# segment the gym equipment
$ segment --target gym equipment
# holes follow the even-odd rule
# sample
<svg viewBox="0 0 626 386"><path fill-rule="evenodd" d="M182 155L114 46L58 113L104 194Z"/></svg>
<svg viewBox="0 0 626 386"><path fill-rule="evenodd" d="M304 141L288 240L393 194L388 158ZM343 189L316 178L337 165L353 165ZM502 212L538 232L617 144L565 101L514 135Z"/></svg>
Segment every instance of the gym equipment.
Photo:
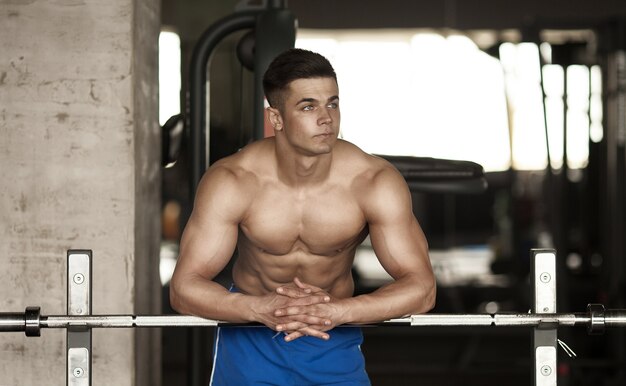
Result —
<svg viewBox="0 0 626 386"><path fill-rule="evenodd" d="M425 314L387 320L379 323L364 325L345 325L337 328L406 326L417 327L433 326L442 327L530 327L534 328L533 343L534 373L533 382L535 386L557 386L557 329L561 327L586 327L590 334L602 334L608 328L626 327L626 310L608 310L599 304L590 304L585 313L556 313L556 251L552 249L532 249L531 253L532 267L531 277L534 302L529 313L461 314ZM27 307L24 313L14 312L0 313L0 332L24 332L27 337L40 336L42 328L67 328L67 385L80 386L91 386L91 368L92 357L91 332L93 328L197 327L213 327L246 326L252 328L261 324L231 323L191 316L177 315L91 315L92 250L68 250L67 255L67 315L41 315L39 307Z"/></svg>

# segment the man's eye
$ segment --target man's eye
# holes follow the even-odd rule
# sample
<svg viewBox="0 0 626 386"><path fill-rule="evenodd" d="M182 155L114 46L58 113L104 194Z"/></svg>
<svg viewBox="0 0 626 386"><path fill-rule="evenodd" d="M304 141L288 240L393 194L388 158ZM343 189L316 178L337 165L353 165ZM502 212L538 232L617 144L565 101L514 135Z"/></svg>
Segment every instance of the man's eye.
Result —
<svg viewBox="0 0 626 386"><path fill-rule="evenodd" d="M337 109L338 107L338 103L334 102L327 104L327 107L333 109Z"/></svg>
<svg viewBox="0 0 626 386"><path fill-rule="evenodd" d="M307 105L303 107L302 110L305 111L309 111L313 110L313 106L311 105Z"/></svg>

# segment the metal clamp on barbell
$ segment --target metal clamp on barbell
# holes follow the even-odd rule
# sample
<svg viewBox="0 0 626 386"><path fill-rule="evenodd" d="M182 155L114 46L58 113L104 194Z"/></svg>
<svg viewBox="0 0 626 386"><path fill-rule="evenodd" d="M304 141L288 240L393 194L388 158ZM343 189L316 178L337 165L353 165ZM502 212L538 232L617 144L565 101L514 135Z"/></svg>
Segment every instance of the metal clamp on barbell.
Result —
<svg viewBox="0 0 626 386"><path fill-rule="evenodd" d="M25 313L25 335L30 337L31 336L40 336L41 328L41 324L40 307L27 307Z"/></svg>
<svg viewBox="0 0 626 386"><path fill-rule="evenodd" d="M588 326L588 333L591 335L599 335L604 334L605 330L605 307L601 304L588 304L587 308L590 320Z"/></svg>
<svg viewBox="0 0 626 386"><path fill-rule="evenodd" d="M24 331L26 336L32 337L33 336L40 336L41 324L40 307L27 307L24 313L0 313L0 332L17 332Z"/></svg>

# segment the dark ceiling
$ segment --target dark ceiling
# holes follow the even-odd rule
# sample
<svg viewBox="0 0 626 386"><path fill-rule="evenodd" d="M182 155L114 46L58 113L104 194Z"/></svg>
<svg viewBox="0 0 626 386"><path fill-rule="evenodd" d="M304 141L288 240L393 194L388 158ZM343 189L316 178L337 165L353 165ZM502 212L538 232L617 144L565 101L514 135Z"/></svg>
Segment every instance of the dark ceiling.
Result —
<svg viewBox="0 0 626 386"><path fill-rule="evenodd" d="M297 16L303 28L413 28L417 27L465 29L498 29L519 28L526 24L537 23L543 26L573 26L577 28L603 22L608 19L626 15L626 0L572 0L568 1L558 0L529 0L521 1L499 0L390 0L383 1L334 0L291 0L289 6Z"/></svg>
<svg viewBox="0 0 626 386"><path fill-rule="evenodd" d="M389 0L382 1L362 0L291 0L286 3L298 20L300 28L433 28L447 28L463 30L490 29L494 30L511 29L520 29L532 26L539 28L574 29L590 28L618 19L626 19L626 0L530 0L522 1L500 0ZM164 25L176 29L184 40L199 36L212 22L233 12L238 5L255 1L225 0L162 0L162 20Z"/></svg>

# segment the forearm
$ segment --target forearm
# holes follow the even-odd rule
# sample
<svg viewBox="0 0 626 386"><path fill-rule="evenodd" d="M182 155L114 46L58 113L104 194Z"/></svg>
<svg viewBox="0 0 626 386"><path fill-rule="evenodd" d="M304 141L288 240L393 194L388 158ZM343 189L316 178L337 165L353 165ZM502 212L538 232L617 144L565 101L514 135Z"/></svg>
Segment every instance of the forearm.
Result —
<svg viewBox="0 0 626 386"><path fill-rule="evenodd" d="M182 280L172 281L170 288L170 301L173 308L180 313L185 314L189 314L216 320L241 323L253 321L250 300L250 296L234 292L230 292L219 284L196 275L188 277Z"/></svg>
<svg viewBox="0 0 626 386"><path fill-rule="evenodd" d="M428 311L434 306L436 291L434 280L425 280L415 275L408 274L384 286L369 294L338 300L339 305L343 310L342 324L352 323L359 324L374 323L407 315L424 313Z"/></svg>

